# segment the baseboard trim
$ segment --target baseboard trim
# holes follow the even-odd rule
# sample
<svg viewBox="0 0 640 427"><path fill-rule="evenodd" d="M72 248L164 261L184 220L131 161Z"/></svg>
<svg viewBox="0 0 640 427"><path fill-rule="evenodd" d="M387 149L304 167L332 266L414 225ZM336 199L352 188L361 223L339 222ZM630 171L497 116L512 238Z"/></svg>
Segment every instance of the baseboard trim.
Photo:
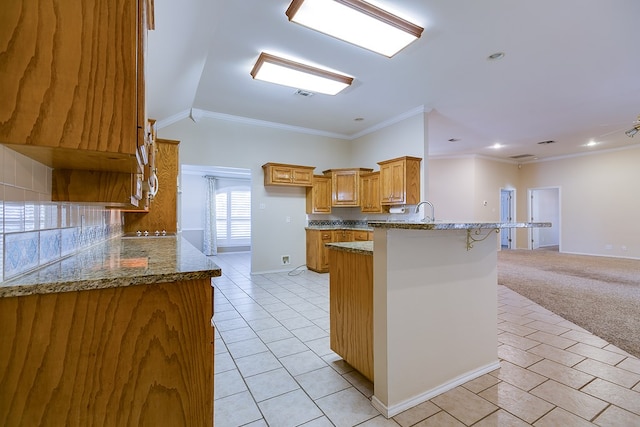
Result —
<svg viewBox="0 0 640 427"><path fill-rule="evenodd" d="M499 368L500 364L499 359L491 363L474 370L461 375L435 388L431 389L411 398L388 407L384 404L374 395L371 400L373 406L386 418L390 418L404 411L427 401L436 396L467 382Z"/></svg>

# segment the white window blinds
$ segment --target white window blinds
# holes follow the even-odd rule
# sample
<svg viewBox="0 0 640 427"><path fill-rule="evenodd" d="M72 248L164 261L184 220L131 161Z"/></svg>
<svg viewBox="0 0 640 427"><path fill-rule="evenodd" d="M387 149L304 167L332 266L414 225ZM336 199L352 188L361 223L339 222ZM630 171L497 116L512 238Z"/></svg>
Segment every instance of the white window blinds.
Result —
<svg viewBox="0 0 640 427"><path fill-rule="evenodd" d="M250 245L251 231L251 194L249 188L237 187L220 188L216 193L216 222L218 246L243 246Z"/></svg>

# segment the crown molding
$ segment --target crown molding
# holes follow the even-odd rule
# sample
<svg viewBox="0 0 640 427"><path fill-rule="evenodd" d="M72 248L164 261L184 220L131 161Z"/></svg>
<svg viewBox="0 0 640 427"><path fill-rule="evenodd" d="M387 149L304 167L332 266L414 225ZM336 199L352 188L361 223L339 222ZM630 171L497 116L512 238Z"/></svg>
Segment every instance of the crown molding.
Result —
<svg viewBox="0 0 640 427"><path fill-rule="evenodd" d="M273 122L260 120L239 116L193 108L179 112L165 119L156 121L156 128L161 129L187 118L191 118L196 123L203 117L257 126L266 127L295 132L346 140L354 140L368 134L385 128L419 114L430 112L423 106L419 106L397 116L382 122L355 134L349 135L323 131Z"/></svg>
<svg viewBox="0 0 640 427"><path fill-rule="evenodd" d="M410 110L397 116L384 121L357 133L351 135L348 139L353 140L359 138L363 136L377 131L395 124L414 116L419 115L417 114L427 113L431 111L426 109L424 105L421 105Z"/></svg>

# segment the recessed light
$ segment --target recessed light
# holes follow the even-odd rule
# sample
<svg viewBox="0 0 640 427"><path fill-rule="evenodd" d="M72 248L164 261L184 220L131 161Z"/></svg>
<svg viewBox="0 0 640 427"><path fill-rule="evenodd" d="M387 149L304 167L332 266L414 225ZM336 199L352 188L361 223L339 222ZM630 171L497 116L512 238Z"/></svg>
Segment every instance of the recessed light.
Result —
<svg viewBox="0 0 640 427"><path fill-rule="evenodd" d="M353 120L355 121L364 121L364 118L360 117L358 117Z"/></svg>
<svg viewBox="0 0 640 427"><path fill-rule="evenodd" d="M505 146L499 143L496 143L494 144L489 148L498 149L502 148Z"/></svg>
<svg viewBox="0 0 640 427"><path fill-rule="evenodd" d="M448 142L452 142L451 143L460 141L460 139L458 138L452 138L448 139Z"/></svg>
<svg viewBox="0 0 640 427"><path fill-rule="evenodd" d="M599 144L595 141L592 140L590 141L589 142L585 144L585 146L590 147L592 147L597 145Z"/></svg>
<svg viewBox="0 0 640 427"><path fill-rule="evenodd" d="M498 60L502 59L505 55L505 53L503 52L497 52L492 54L487 57L488 60Z"/></svg>

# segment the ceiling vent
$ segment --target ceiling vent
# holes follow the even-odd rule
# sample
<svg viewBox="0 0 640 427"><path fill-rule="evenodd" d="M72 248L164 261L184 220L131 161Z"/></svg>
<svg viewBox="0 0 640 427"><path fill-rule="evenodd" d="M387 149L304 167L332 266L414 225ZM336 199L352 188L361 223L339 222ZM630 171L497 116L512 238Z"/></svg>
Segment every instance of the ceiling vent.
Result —
<svg viewBox="0 0 640 427"><path fill-rule="evenodd" d="M536 143L540 145L552 144L556 142L557 141L551 140L545 140L547 141L543 141Z"/></svg>
<svg viewBox="0 0 640 427"><path fill-rule="evenodd" d="M314 93L312 92L307 91L299 89L294 93L297 95L305 97L310 97L314 95Z"/></svg>
<svg viewBox="0 0 640 427"><path fill-rule="evenodd" d="M518 155L510 156L510 158L515 159L521 159L530 157L534 157L534 155L528 154L520 154L522 155Z"/></svg>

